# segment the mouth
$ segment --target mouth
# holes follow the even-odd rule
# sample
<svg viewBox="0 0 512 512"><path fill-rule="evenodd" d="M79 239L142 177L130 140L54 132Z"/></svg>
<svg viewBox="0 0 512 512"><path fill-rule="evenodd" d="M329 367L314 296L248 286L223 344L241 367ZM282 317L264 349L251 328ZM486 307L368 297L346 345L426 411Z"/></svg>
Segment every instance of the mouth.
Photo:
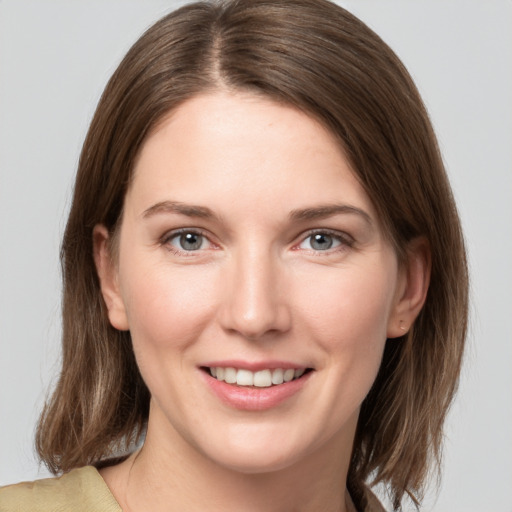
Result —
<svg viewBox="0 0 512 512"><path fill-rule="evenodd" d="M312 371L312 368L281 368L263 369L256 371L252 371L247 369L231 367L213 367L202 367L201 369L218 381L242 387L265 388L273 387L299 379Z"/></svg>

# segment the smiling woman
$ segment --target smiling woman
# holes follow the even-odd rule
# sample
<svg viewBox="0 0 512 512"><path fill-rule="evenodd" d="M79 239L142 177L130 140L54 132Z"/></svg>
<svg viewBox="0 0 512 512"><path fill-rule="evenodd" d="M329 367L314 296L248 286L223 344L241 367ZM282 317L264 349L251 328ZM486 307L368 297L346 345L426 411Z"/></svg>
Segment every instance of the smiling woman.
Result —
<svg viewBox="0 0 512 512"><path fill-rule="evenodd" d="M154 445L160 467L190 451L190 444L208 460L241 473L275 473L298 462L318 465L320 453L346 452L339 460L339 475L345 475L360 406L377 375L386 338L400 336L399 321L409 326L423 303L427 285L428 263L423 244L418 243L410 265L414 272L399 268L395 251L383 235L373 205L356 178L334 137L313 119L295 109L247 93L222 91L196 96L177 108L148 138L140 152L125 200L117 240L116 259L112 262L108 228L99 225L95 230L96 259L111 324L119 330L130 330L137 363L152 396L145 450ZM160 208L166 198L179 202L180 208ZM107 483L120 469L116 467L104 470ZM147 501L138 492L132 502ZM143 449L137 460L142 466L145 460ZM333 478L331 466L322 479Z"/></svg>
<svg viewBox="0 0 512 512"><path fill-rule="evenodd" d="M464 246L456 210L428 117L412 81L395 55L373 32L346 11L324 0L242 0L191 4L161 19L133 46L109 82L98 107L82 151L70 215L63 242L63 367L60 380L42 415L36 441L41 458L60 479L13 486L0 491L1 510L64 509L113 511L166 510L364 511L383 510L369 488L376 483L386 484L397 511L407 494L418 504L431 461L439 460L444 418L457 384L466 328L467 280Z"/></svg>

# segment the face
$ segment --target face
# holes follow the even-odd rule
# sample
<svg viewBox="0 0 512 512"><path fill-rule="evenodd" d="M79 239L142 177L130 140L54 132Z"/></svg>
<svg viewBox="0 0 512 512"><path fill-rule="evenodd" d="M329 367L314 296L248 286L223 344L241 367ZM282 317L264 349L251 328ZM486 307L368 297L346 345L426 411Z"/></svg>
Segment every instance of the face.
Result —
<svg viewBox="0 0 512 512"><path fill-rule="evenodd" d="M333 456L332 446L351 446L361 403L376 377L387 336L396 336L406 283L394 252L383 235L373 205L352 172L342 150L327 130L302 112L255 96L220 92L191 99L167 117L145 142L135 167L134 178L126 197L118 245L118 260L110 270L101 271L102 287L113 326L130 330L138 365L152 395L149 429L163 444L169 440L213 463L244 472L258 472L285 468L322 452Z"/></svg>

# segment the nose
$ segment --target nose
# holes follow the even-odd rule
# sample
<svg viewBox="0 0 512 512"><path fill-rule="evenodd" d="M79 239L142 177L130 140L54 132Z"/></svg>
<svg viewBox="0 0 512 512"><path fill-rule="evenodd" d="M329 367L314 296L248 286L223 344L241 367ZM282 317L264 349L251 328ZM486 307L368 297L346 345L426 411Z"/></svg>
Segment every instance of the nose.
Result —
<svg viewBox="0 0 512 512"><path fill-rule="evenodd" d="M224 299L220 313L220 321L225 331L235 332L247 339L254 340L275 336L289 330L291 325L291 314L284 284L283 270L276 259L263 251L242 251L243 253L233 257L224 285Z"/></svg>

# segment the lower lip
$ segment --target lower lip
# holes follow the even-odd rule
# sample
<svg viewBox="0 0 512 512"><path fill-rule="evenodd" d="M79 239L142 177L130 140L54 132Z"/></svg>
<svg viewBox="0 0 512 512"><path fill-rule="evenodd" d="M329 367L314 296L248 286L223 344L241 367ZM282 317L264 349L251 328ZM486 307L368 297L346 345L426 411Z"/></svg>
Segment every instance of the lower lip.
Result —
<svg viewBox="0 0 512 512"><path fill-rule="evenodd" d="M239 386L220 381L203 371L202 372L208 385L215 395L226 404L236 409L250 411L261 411L270 409L279 405L298 393L309 379L312 372L308 372L298 379L278 385L263 388Z"/></svg>

